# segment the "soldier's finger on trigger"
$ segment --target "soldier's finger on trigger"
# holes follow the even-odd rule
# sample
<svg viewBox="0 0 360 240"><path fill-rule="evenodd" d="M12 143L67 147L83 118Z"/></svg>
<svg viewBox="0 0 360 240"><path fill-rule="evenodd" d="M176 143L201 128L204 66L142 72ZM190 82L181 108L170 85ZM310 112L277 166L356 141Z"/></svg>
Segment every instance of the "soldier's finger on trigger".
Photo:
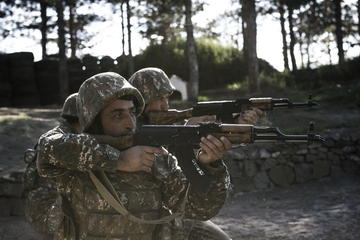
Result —
<svg viewBox="0 0 360 240"><path fill-rule="evenodd" d="M145 160L144 159L143 163L145 166L151 168L153 166L154 162L153 161Z"/></svg>
<svg viewBox="0 0 360 240"><path fill-rule="evenodd" d="M211 135L210 134L208 139L216 146L217 150L222 151L226 150L225 149L224 145L223 144L220 140L215 137Z"/></svg>
<svg viewBox="0 0 360 240"><path fill-rule="evenodd" d="M203 140L204 137L203 136L201 143L200 141L200 146L202 150L203 151L207 154L210 154L208 155L212 154L212 151L207 144L204 143Z"/></svg>
<svg viewBox="0 0 360 240"><path fill-rule="evenodd" d="M211 154L216 154L215 151L217 151L217 148L215 144L210 141L211 137L209 134L208 136L201 141L208 147L211 152Z"/></svg>
<svg viewBox="0 0 360 240"><path fill-rule="evenodd" d="M164 151L159 148L148 146L144 146L143 150L148 153L155 154L162 154L163 152Z"/></svg>
<svg viewBox="0 0 360 240"><path fill-rule="evenodd" d="M220 138L220 139L224 145L225 149L226 150L227 150L231 149L232 145L228 138L227 138L223 136Z"/></svg>

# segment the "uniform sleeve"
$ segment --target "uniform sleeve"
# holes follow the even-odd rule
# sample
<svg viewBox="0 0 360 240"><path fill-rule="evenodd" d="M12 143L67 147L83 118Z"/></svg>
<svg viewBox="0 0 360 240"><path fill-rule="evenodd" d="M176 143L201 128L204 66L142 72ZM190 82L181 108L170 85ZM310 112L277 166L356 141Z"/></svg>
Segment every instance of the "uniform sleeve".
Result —
<svg viewBox="0 0 360 240"><path fill-rule="evenodd" d="M94 138L87 134L73 134L65 133L60 130L52 130L51 132L43 135L39 140L38 146L37 167L41 176L46 177L56 177L62 175L68 170L86 171L91 170L115 171L120 154L120 151L108 145L99 144Z"/></svg>
<svg viewBox="0 0 360 240"><path fill-rule="evenodd" d="M226 167L222 161L218 161L216 164L201 166L202 169L211 179L209 191L205 193L198 192L191 187L191 185L179 167L174 163L171 172L164 181L164 204L174 212L178 212L185 197L187 187L190 185L189 193L186 199L185 218L203 220L207 220L218 214L226 199L228 190L230 183L230 179ZM177 162L176 158L172 158L174 162Z"/></svg>

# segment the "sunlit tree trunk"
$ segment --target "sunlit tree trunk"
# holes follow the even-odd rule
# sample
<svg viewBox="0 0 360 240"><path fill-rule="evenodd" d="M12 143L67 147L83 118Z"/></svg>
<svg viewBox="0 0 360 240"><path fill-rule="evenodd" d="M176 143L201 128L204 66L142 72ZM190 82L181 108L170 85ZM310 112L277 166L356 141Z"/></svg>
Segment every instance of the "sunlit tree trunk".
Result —
<svg viewBox="0 0 360 240"><path fill-rule="evenodd" d="M134 72L134 60L132 55L132 51L131 30L131 21L130 23L131 15L132 15L130 6L129 1L130 0L126 0L127 18L127 23L128 41L128 52L129 70L129 76L133 74Z"/></svg>
<svg viewBox="0 0 360 240"><path fill-rule="evenodd" d="M45 59L47 56L47 47L46 49L47 41L47 20L48 22L47 15L47 6L45 2L44 1L40 1L41 17L41 41L42 55L42 59Z"/></svg>
<svg viewBox="0 0 360 240"><path fill-rule="evenodd" d="M304 68L305 64L304 59L303 44L303 40L301 39L303 34L301 32L300 34L299 49L300 53L301 63L301 68Z"/></svg>
<svg viewBox="0 0 360 240"><path fill-rule="evenodd" d="M249 92L252 93L256 92L260 90L259 84L257 51L256 44L257 43L256 38L256 17L255 0L240 0L242 7L242 14L244 25L244 45L246 50L245 53L247 64L248 73L249 81Z"/></svg>
<svg viewBox="0 0 360 240"><path fill-rule="evenodd" d="M65 31L64 10L64 2L61 0L57 0L59 1L56 1L57 23L58 31L58 37L59 59L59 75L60 97L60 101L64 101L68 95L68 78L67 67L66 56L65 35Z"/></svg>
<svg viewBox="0 0 360 240"><path fill-rule="evenodd" d="M280 21L282 38L283 48L282 48L284 63L284 68L285 70L289 70L288 54L288 50L286 38L287 33L286 32L285 27L285 23L284 12L285 14L284 6L281 2L281 1L277 4L279 4L278 9L279 9L280 17Z"/></svg>
<svg viewBox="0 0 360 240"><path fill-rule="evenodd" d="M306 39L307 43L306 41L307 47L306 45L307 61L307 68L310 68L311 63L310 48L311 41L310 34L307 33L306 35Z"/></svg>
<svg viewBox="0 0 360 240"><path fill-rule="evenodd" d="M358 20L358 33L360 37L360 0L357 1L357 6Z"/></svg>
<svg viewBox="0 0 360 240"><path fill-rule="evenodd" d="M74 25L74 17L76 13L75 6L76 6L76 2L74 1L69 1L69 28L70 42L71 54L71 58L75 58L76 56L77 44L77 40L76 31Z"/></svg>
<svg viewBox="0 0 360 240"><path fill-rule="evenodd" d="M125 24L124 11L123 6L124 2L122 1L120 6L121 16L121 24L122 40L122 55L125 56Z"/></svg>
<svg viewBox="0 0 360 240"><path fill-rule="evenodd" d="M331 39L330 33L328 31L328 37L326 41L327 53L328 53L329 61L330 65L332 65L332 62L331 49L330 45Z"/></svg>
<svg viewBox="0 0 360 240"><path fill-rule="evenodd" d="M292 66L292 70L295 71L297 70L297 66L294 52L295 42L295 34L293 28L293 10L292 6L288 6L288 20L289 24L290 40L290 47L289 45L290 50L290 54Z"/></svg>
<svg viewBox="0 0 360 240"><path fill-rule="evenodd" d="M189 70L189 79L187 87L188 91L189 100L192 101L196 101L197 99L198 94L199 90L199 73L197 56L196 49L195 40L193 35L192 12L192 0L185 0L185 27L187 35L186 46L187 55Z"/></svg>
<svg viewBox="0 0 360 240"><path fill-rule="evenodd" d="M335 8L335 24L336 28L335 31L337 47L338 51L339 63L340 64L344 63L344 58L343 39L342 23L341 12L341 0L334 0Z"/></svg>

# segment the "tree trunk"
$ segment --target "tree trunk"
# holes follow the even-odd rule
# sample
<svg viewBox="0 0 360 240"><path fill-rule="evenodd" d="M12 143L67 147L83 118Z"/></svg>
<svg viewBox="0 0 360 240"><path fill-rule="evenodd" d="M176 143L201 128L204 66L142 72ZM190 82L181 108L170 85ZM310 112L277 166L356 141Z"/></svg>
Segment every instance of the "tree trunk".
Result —
<svg viewBox="0 0 360 240"><path fill-rule="evenodd" d="M300 39L301 39L299 42L299 49L301 61L301 68L304 68L305 64L304 59L303 46L303 42L302 37L303 33L301 31L300 35Z"/></svg>
<svg viewBox="0 0 360 240"><path fill-rule="evenodd" d="M121 2L120 8L121 12L121 24L122 40L122 55L125 56L125 24L124 11L123 6L124 2Z"/></svg>
<svg viewBox="0 0 360 240"><path fill-rule="evenodd" d="M279 9L280 17L280 21L282 38L283 46L282 50L283 50L284 68L285 70L289 70L288 54L288 50L286 38L287 32L286 34L285 25L285 21L284 14L285 10L284 9L284 5L280 2L279 1L278 11Z"/></svg>
<svg viewBox="0 0 360 240"><path fill-rule="evenodd" d="M189 79L187 87L189 99L191 101L197 101L197 98L199 90L199 73L197 56L195 40L193 35L192 12L192 0L185 0L185 27L187 35L186 44L186 48L189 70Z"/></svg>
<svg viewBox="0 0 360 240"><path fill-rule="evenodd" d="M129 76L131 76L134 72L134 60L132 54L131 37L131 24L130 20L131 16L131 10L129 2L129 0L126 0L127 16L127 22L128 40L128 52L129 70Z"/></svg>
<svg viewBox="0 0 360 240"><path fill-rule="evenodd" d="M41 39L42 55L42 59L45 59L47 56L47 50L46 46L47 42L47 6L45 2L44 1L40 1L41 15Z"/></svg>
<svg viewBox="0 0 360 240"><path fill-rule="evenodd" d="M293 10L292 6L289 6L288 9L289 12L288 17L289 26L290 36L290 54L292 66L292 71L296 71L297 70L297 66L294 52L295 40L295 34L293 30Z"/></svg>
<svg viewBox="0 0 360 240"><path fill-rule="evenodd" d="M260 89L259 85L258 68L257 50L256 45L257 41L256 40L256 15L255 0L241 0L242 8L242 14L244 25L244 45L246 50L245 54L247 63L249 82L249 92L251 93L258 92Z"/></svg>
<svg viewBox="0 0 360 240"><path fill-rule="evenodd" d="M70 42L71 54L71 58L75 58L76 56L77 43L76 39L77 39L76 35L76 31L74 27L74 17L76 13L75 11L76 2L74 1L70 1L69 4L69 28Z"/></svg>
<svg viewBox="0 0 360 240"><path fill-rule="evenodd" d="M57 23L58 29L58 37L59 59L59 75L60 97L60 101L64 101L68 95L68 77L67 68L66 55L65 36L65 32L64 11L64 4L62 0L57 0L59 1L56 1Z"/></svg>
<svg viewBox="0 0 360 240"><path fill-rule="evenodd" d="M343 40L342 22L341 15L341 0L334 0L335 8L335 20L336 30L335 28L336 41L338 50L339 64L340 64L344 63L344 59Z"/></svg>
<svg viewBox="0 0 360 240"><path fill-rule="evenodd" d="M242 5L241 10L241 18L242 20L241 25L242 29L243 41L243 48L242 50L244 54L245 57L246 55L247 48L246 43L246 38L247 40L245 28L244 15L243 17L244 13L244 8ZM243 0L240 0L240 4L241 2Z"/></svg>
<svg viewBox="0 0 360 240"><path fill-rule="evenodd" d="M332 65L332 61L331 50L330 43L331 41L330 32L328 32L328 37L326 43L327 51L329 58L329 64Z"/></svg>
<svg viewBox="0 0 360 240"><path fill-rule="evenodd" d="M307 59L308 57L307 62L307 67L309 70L311 62L310 49L311 40L310 38L310 34L306 34L307 45L306 47Z"/></svg>
<svg viewBox="0 0 360 240"><path fill-rule="evenodd" d="M357 1L357 6L358 20L358 33L360 37L360 0Z"/></svg>

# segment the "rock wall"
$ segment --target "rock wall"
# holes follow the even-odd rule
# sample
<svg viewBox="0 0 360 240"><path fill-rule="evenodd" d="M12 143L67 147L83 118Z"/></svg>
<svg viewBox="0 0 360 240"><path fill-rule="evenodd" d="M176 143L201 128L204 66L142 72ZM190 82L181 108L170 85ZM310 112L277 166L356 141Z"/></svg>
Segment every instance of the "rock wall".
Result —
<svg viewBox="0 0 360 240"><path fill-rule="evenodd" d="M297 184L320 179L326 177L340 177L345 174L360 174L360 128L355 129L343 129L326 132L322 135L326 138L326 142L322 144L317 143L311 144L281 143L272 143L252 144L236 149L229 151L225 156L225 162L231 175L231 179L235 192L242 191L263 190L277 186L285 187L293 184Z"/></svg>

